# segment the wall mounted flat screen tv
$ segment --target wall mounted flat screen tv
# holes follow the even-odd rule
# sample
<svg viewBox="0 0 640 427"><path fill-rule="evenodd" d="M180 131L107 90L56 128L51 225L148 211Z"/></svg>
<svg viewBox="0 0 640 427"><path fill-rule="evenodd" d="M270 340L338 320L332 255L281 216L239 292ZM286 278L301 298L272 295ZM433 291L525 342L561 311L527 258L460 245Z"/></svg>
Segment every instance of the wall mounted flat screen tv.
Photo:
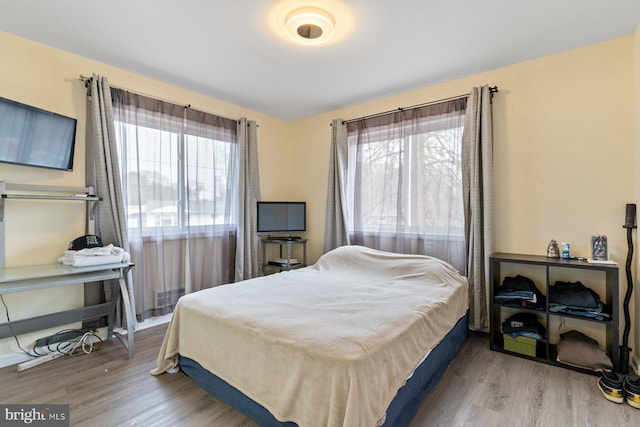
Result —
<svg viewBox="0 0 640 427"><path fill-rule="evenodd" d="M77 120L72 118L0 97L0 162L60 170L71 171L73 167L73 161Z"/></svg>
<svg viewBox="0 0 640 427"><path fill-rule="evenodd" d="M257 232L262 234L275 233L283 233L306 232L306 202L283 202L257 201Z"/></svg>

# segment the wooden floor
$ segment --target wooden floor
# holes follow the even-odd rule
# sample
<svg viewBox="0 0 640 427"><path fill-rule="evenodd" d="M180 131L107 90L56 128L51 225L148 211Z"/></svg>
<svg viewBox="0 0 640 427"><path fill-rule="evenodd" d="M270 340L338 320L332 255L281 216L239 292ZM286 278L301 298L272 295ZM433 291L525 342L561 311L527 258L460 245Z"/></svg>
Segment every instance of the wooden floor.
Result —
<svg viewBox="0 0 640 427"><path fill-rule="evenodd" d="M102 349L89 355L63 357L18 374L15 367L0 368L0 402L26 404L70 404L71 426L215 426L232 427L257 425L238 412L212 398L182 373L152 376L148 373L153 367L166 327L162 325L136 332L136 353L132 360L127 359L125 350L117 340L106 343ZM487 335L473 333L434 390L423 402L410 427L429 426L634 426L640 425L640 411L626 404L615 404L604 399L596 385L597 377L489 351Z"/></svg>

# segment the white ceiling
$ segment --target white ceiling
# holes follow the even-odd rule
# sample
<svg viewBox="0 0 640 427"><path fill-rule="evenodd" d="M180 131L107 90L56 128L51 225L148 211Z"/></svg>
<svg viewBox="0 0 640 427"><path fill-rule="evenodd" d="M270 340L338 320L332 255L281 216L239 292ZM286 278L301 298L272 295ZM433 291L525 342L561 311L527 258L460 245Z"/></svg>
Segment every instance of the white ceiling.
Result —
<svg viewBox="0 0 640 427"><path fill-rule="evenodd" d="M345 38L323 47L302 47L287 42L272 30L273 9L293 0L9 0L0 0L0 30L46 44L250 109L288 120L298 119L397 93L442 82L633 33L640 22L640 0L309 0L315 3L346 6L352 18Z"/></svg>

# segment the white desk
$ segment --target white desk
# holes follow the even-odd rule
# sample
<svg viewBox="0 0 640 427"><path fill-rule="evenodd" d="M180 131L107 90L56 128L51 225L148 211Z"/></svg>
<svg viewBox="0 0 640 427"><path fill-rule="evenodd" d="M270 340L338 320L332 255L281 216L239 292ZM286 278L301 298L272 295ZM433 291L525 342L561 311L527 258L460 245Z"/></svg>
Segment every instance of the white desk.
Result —
<svg viewBox="0 0 640 427"><path fill-rule="evenodd" d="M134 264L129 263L100 265L85 267L71 267L59 263L55 264L0 269L0 295L21 292L85 283L99 282L105 280L118 280L124 308L127 327L127 337L115 333L116 337L120 340L128 351L128 358L133 357L134 346L133 315L125 277ZM108 338L111 339L114 334L113 328L115 313L115 304L117 300L117 288L112 290L111 302L40 316L0 324L0 338L5 338L13 336L80 321L99 318L104 316L108 316Z"/></svg>

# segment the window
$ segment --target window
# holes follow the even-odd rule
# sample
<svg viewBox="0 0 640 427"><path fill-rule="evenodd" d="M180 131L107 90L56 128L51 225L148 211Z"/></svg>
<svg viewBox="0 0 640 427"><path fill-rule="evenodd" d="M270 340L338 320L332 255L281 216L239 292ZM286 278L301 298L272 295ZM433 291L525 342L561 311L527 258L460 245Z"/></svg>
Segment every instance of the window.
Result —
<svg viewBox="0 0 640 427"><path fill-rule="evenodd" d="M464 243L464 217L462 187L461 146L466 98L358 120L347 124L348 148L348 217L353 243L404 253L420 253L437 256L444 259L463 257Z"/></svg>
<svg viewBox="0 0 640 427"><path fill-rule="evenodd" d="M137 266L132 271L135 287L136 311L140 319L170 313L181 295L233 281L237 222L238 187L237 122L230 120L111 87L115 129L124 207L127 213L128 240L132 259Z"/></svg>
<svg viewBox="0 0 640 427"><path fill-rule="evenodd" d="M164 235L184 236L188 227L190 233L207 232L217 225L236 224L236 196L234 175L237 171L236 160L235 121L220 129L213 123L195 121L188 115L189 110L177 111L181 116L137 108L134 114L123 112L116 117L115 123L128 225L131 234L156 235L160 226ZM193 112L201 115L205 113Z"/></svg>

